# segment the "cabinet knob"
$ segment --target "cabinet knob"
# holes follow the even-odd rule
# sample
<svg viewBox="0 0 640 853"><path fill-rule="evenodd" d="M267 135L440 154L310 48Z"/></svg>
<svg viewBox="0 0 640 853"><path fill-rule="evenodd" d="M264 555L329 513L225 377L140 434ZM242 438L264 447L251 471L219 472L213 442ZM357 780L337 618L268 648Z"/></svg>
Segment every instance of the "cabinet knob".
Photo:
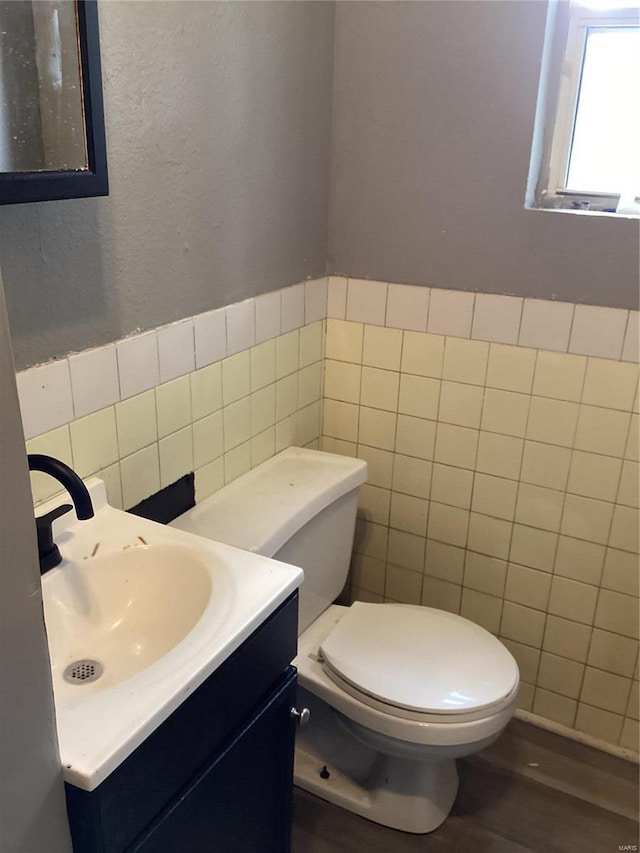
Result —
<svg viewBox="0 0 640 853"><path fill-rule="evenodd" d="M290 718L296 722L300 727L305 726L309 722L310 716L310 711L308 708L304 708L299 712L297 708L293 707L290 710Z"/></svg>

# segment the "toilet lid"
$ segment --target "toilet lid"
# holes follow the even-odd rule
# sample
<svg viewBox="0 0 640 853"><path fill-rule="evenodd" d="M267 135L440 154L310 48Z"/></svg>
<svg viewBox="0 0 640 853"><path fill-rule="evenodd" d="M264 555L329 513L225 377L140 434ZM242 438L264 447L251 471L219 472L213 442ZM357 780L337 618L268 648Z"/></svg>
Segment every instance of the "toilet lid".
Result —
<svg viewBox="0 0 640 853"><path fill-rule="evenodd" d="M435 609L411 605L373 604L355 602L321 645L320 653L327 666L359 691L395 707L419 712L443 714L465 714L498 703L512 692L519 678L517 664L507 649L486 630L462 617Z"/></svg>

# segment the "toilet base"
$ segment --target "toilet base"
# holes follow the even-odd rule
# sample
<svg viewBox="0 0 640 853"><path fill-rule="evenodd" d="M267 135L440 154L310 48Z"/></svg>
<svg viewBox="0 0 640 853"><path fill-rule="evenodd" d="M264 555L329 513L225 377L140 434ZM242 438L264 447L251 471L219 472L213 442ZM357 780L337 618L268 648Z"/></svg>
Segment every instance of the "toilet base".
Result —
<svg viewBox="0 0 640 853"><path fill-rule="evenodd" d="M379 824L411 833L427 833L436 829L450 813L458 788L458 778L455 760L428 762L396 757L378 752L357 740L346 728L338 715L324 703L306 693L305 704L311 705L311 721L308 727L299 730L296 739L294 782L297 786L326 800Z"/></svg>

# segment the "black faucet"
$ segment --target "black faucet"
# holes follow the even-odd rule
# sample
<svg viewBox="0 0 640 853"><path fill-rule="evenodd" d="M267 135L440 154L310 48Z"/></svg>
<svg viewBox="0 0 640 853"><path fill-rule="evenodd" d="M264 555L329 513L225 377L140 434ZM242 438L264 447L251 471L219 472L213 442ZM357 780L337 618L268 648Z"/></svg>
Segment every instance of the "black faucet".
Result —
<svg viewBox="0 0 640 853"><path fill-rule="evenodd" d="M87 520L94 516L94 511L90 495L82 479L67 465L63 462L50 456L41 454L29 454L27 457L29 470L47 473L59 481L67 490L72 498L78 520ZM70 504L65 504L55 508L44 515L36 518L36 524L40 565L40 572L43 574L60 563L62 559L60 552L53 539L52 525L54 520L63 515L72 508Z"/></svg>

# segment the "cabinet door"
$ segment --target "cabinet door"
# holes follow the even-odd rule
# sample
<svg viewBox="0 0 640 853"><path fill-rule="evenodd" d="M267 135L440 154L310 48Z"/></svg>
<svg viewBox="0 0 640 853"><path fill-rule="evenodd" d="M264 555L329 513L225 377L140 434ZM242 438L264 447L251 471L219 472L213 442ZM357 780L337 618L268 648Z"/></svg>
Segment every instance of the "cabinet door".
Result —
<svg viewBox="0 0 640 853"><path fill-rule="evenodd" d="M295 703L296 671L290 667L280 683L258 708L247 724L238 731L224 749L186 786L161 815L128 849L133 853L254 853L287 853L290 849L291 811L294 735L294 724L290 717L290 709Z"/></svg>

